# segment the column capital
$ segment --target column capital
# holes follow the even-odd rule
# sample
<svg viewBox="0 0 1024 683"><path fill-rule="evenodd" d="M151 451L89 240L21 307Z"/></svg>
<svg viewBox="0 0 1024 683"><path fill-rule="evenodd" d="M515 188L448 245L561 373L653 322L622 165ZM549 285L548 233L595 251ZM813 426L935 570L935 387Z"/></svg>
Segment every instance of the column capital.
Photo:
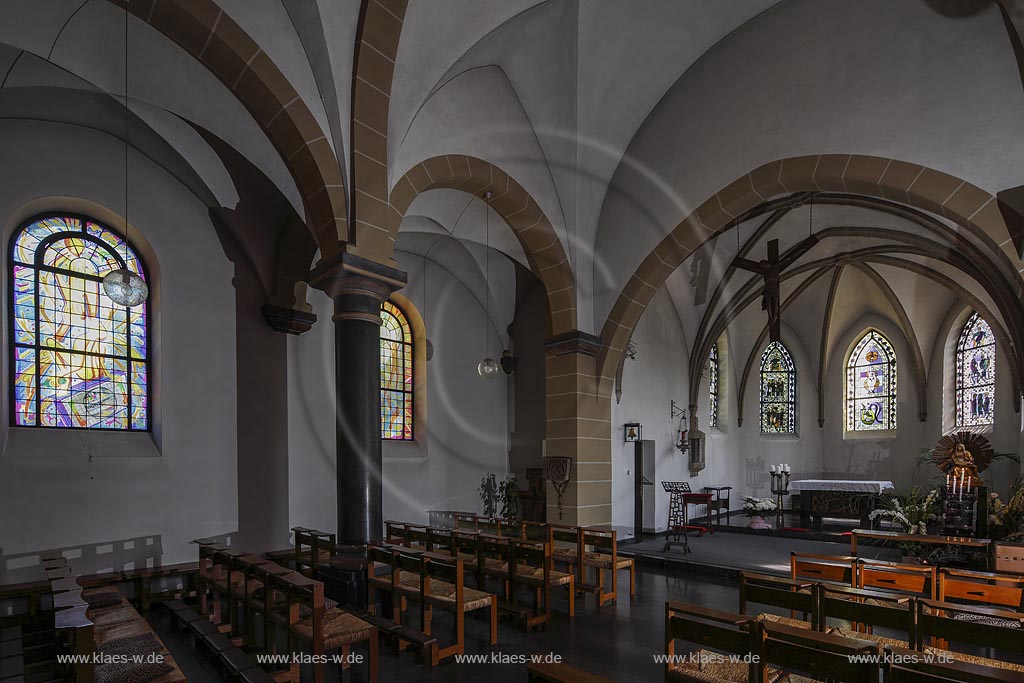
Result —
<svg viewBox="0 0 1024 683"><path fill-rule="evenodd" d="M308 280L310 285L327 293L334 300L335 308L333 320L360 320L380 324L380 305L395 291L403 287L408 280L405 272L347 252L342 252L332 257L321 261L311 272Z"/></svg>
<svg viewBox="0 0 1024 683"><path fill-rule="evenodd" d="M577 330L573 330L545 339L545 347L548 354L556 356L571 354L580 354L590 356L597 356L601 349L603 344L601 337Z"/></svg>
<svg viewBox="0 0 1024 683"><path fill-rule="evenodd" d="M283 332L289 334L298 335L308 331L317 320L317 316L311 312L292 307L275 305L268 302L262 307L261 312L268 325L277 332Z"/></svg>

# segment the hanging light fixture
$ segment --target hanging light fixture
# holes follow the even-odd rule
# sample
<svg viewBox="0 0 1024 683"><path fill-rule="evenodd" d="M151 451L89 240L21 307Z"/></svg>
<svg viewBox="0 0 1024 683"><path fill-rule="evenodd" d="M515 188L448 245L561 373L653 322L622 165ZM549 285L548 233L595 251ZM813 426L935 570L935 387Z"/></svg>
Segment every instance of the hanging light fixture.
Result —
<svg viewBox="0 0 1024 683"><path fill-rule="evenodd" d="M488 191L483 194L485 202L485 290L484 346L486 352L489 321L489 303L490 293L489 270L489 206L488 201L493 195ZM501 367L497 361L487 354L484 359L478 364L477 371L482 378L490 380L499 376L502 372Z"/></svg>
<svg viewBox="0 0 1024 683"><path fill-rule="evenodd" d="M126 2L124 35L125 39L124 82L124 142L125 146L124 167L125 197L125 235L124 239L125 253L125 265L108 273L103 280L103 289L106 295L117 304L128 307L132 307L142 304L148 297L148 287L144 279L126 267L129 257L129 239L130 224L128 218L128 168L129 158L128 61L128 11Z"/></svg>

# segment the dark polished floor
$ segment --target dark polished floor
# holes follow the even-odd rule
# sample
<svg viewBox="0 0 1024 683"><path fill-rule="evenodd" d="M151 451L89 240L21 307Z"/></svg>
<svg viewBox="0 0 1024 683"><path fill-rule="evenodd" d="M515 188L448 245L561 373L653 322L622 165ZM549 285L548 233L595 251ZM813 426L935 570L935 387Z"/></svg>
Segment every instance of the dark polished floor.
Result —
<svg viewBox="0 0 1024 683"><path fill-rule="evenodd" d="M641 567L637 574L637 596L630 601L627 581L620 581L618 605L597 608L592 597L578 599L576 620L568 619L562 590L553 598L554 618L544 631L527 633L511 622L500 622L497 646L487 644L488 624L484 619L467 618L467 654L495 653L496 657L556 653L565 662L624 683L631 683L663 680L663 667L654 662L653 655L663 651L664 609L666 600L675 599L716 608L735 611L738 604L738 586L734 580L719 580L705 576L689 576L678 568ZM526 681L525 664L478 663L456 663L452 657L434 669L421 665L410 652L399 655L385 646L381 653L380 679L383 683L505 681ZM191 683L212 683L224 680L213 663L196 653L183 636L172 632L163 613L156 611L150 615L154 626ZM434 631L443 644L450 641L453 630L451 615L435 610ZM364 665L354 667L344 678L355 682L367 680ZM312 671L303 670L303 680L312 680ZM328 670L328 680L336 680L336 672Z"/></svg>

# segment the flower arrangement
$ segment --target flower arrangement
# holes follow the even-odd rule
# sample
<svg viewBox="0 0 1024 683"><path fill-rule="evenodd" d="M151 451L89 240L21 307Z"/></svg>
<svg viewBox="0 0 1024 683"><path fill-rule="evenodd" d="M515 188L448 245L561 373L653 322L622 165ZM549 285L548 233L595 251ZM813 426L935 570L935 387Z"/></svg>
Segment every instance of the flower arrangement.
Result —
<svg viewBox="0 0 1024 683"><path fill-rule="evenodd" d="M991 537L995 540L1010 542L1024 542L1024 479L1017 479L1010 485L1007 501L1003 502L995 492L990 494L990 509L989 520Z"/></svg>
<svg viewBox="0 0 1024 683"><path fill-rule="evenodd" d="M883 496L880 501L882 506L872 511L869 515L869 519L873 522L879 519L888 519L900 525L904 533L926 535L928 531L928 525L938 519L937 511L938 507L939 491L934 489L926 492L915 486L909 493Z"/></svg>
<svg viewBox="0 0 1024 683"><path fill-rule="evenodd" d="M773 498L761 498L749 496L743 497L743 512L749 517L757 517L776 512L778 506Z"/></svg>

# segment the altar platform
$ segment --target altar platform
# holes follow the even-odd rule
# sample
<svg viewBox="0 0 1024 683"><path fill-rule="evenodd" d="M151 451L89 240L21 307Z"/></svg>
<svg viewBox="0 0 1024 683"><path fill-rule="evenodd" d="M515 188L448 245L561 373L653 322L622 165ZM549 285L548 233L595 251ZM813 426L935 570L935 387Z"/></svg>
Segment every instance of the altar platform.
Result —
<svg viewBox="0 0 1024 683"><path fill-rule="evenodd" d="M744 528L731 529L724 527L716 529L716 533L699 536L693 531L689 536L690 553L685 553L679 546L665 552L665 534L646 535L637 542L620 546L619 554L635 558L638 563L649 563L662 566L674 566L692 572L735 578L742 570L788 576L790 569L790 553L795 552L828 555L847 555L850 551L849 536L840 533L811 535L798 532L749 532ZM874 545L860 547L858 555L865 558L900 561L899 549ZM747 522L743 515L736 515L733 521Z"/></svg>

